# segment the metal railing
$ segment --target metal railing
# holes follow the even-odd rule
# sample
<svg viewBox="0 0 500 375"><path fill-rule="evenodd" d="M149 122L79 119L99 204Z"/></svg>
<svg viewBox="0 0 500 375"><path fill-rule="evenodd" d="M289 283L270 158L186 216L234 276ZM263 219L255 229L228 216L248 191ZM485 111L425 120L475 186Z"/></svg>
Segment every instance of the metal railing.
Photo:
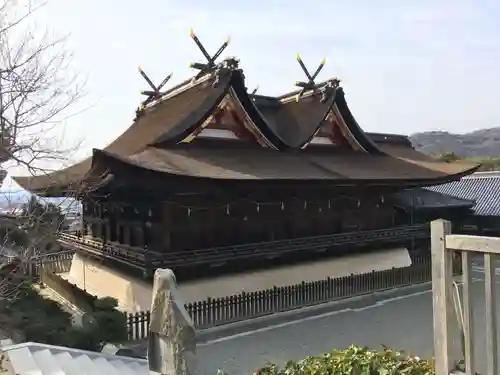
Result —
<svg viewBox="0 0 500 375"><path fill-rule="evenodd" d="M471 375L475 374L474 334L472 296L472 253L481 253L484 258L484 274L486 333L486 357L487 375L493 375L498 374L498 354L496 305L495 255L500 254L500 238L466 235L451 234L451 223L444 220L437 220L431 223L432 284L433 300L434 349L437 375L448 375L456 370L458 361L455 354L457 346L461 346L466 374ZM463 297L461 302L453 299L459 294L454 294L453 287L454 283L452 271L453 252L461 252L462 266ZM457 341L457 332L461 340L461 345Z"/></svg>
<svg viewBox="0 0 500 375"><path fill-rule="evenodd" d="M420 225L405 226L375 230L341 233L291 239L246 244L242 245L228 246L168 253L160 253L138 247L132 247L120 244L110 243L83 238L62 232L57 235L62 246L84 250L91 253L140 267L167 267L172 268L214 263L235 260L280 256L291 253L298 253L304 251L323 251L330 247L354 244L370 244L376 242L395 242L416 239L427 239L430 234L428 224Z"/></svg>

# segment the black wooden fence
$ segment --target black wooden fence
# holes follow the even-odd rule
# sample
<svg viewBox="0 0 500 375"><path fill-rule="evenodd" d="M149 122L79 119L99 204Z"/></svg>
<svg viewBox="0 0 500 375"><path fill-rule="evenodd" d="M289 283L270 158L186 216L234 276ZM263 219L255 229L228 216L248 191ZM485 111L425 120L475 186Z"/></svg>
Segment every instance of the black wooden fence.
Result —
<svg viewBox="0 0 500 375"><path fill-rule="evenodd" d="M430 281L431 277L431 261L429 257L424 257L414 260L412 266L381 271L375 271L365 274L357 274L336 278L328 278L319 281L305 282L290 286L276 287L265 290L250 292L245 292L227 297L209 298L207 300L188 303L185 306L195 325L198 329L202 329L268 315L276 313L361 295ZM150 320L150 311L127 313L129 340L136 340L146 338Z"/></svg>
<svg viewBox="0 0 500 375"><path fill-rule="evenodd" d="M42 254L33 257L26 261L20 261L14 257L11 259L11 263L17 264L23 274L37 279L41 274L42 269L48 272L55 273L62 273L70 271L72 259L75 251L62 251L64 252Z"/></svg>

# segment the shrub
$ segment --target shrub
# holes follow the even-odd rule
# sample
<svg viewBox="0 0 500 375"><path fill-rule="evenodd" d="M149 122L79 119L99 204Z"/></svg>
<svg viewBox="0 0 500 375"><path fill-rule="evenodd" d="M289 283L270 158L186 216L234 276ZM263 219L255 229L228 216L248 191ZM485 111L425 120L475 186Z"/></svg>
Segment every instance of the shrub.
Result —
<svg viewBox="0 0 500 375"><path fill-rule="evenodd" d="M274 364L269 364L264 367L257 369L254 375L369 375L435 375L434 364L433 360L424 360L406 355L404 352L390 349L384 347L381 351L375 351L368 348L353 345L344 350L335 350L321 356L308 357L298 362L289 361L285 366L281 367ZM218 374L223 375L223 371Z"/></svg>
<svg viewBox="0 0 500 375"><path fill-rule="evenodd" d="M84 327L73 327L70 314L62 310L57 302L42 297L34 290L29 282L18 282L16 297L9 303L3 306L3 311L9 318L9 324L15 329L22 331L26 340L41 343L70 347L87 350L100 350L103 344L110 342L120 342L127 340L127 328L125 315L115 309L118 301L108 297L95 300L93 311L86 314Z"/></svg>
<svg viewBox="0 0 500 375"><path fill-rule="evenodd" d="M25 340L50 344L59 345L61 335L65 336L66 332L71 326L71 316L60 308L56 302L41 297L37 292L32 289L30 283L24 282L17 285L17 292L15 298L4 307L4 312L9 316L11 328L24 332Z"/></svg>
<svg viewBox="0 0 500 375"><path fill-rule="evenodd" d="M116 299L109 297L105 297L96 299L93 306L93 311L84 315L84 329L88 332L102 345L111 342L115 343L125 341L128 337L126 315L116 309L118 302Z"/></svg>
<svg viewBox="0 0 500 375"><path fill-rule="evenodd" d="M104 298L99 298L94 301L94 305L93 307L95 311L111 311L117 308L118 307L118 303L117 299L110 297L102 297Z"/></svg>
<svg viewBox="0 0 500 375"><path fill-rule="evenodd" d="M69 347L85 350L95 351L100 350L102 346L101 341L98 330L93 329L93 327L71 327L68 331L66 337L61 337L59 345Z"/></svg>

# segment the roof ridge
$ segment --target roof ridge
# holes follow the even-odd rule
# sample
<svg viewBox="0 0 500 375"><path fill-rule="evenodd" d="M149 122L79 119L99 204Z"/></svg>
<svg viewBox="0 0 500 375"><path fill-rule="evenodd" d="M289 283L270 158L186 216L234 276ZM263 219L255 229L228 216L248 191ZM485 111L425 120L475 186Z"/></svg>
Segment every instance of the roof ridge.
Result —
<svg viewBox="0 0 500 375"><path fill-rule="evenodd" d="M188 89L192 88L207 81L213 77L213 72L208 73L196 80L193 80L194 77L184 81L168 90L162 95L156 99L144 106L144 110L148 110L153 108L164 101L169 99L183 92Z"/></svg>
<svg viewBox="0 0 500 375"><path fill-rule="evenodd" d="M306 90L302 96L303 97L310 96L318 93L316 92L321 89L321 87L327 84L331 81L334 80L338 80L338 78L334 77L333 77L315 84L315 88ZM295 98L303 89L301 88L299 89L287 92L281 95L280 95L273 97L277 100L282 101L292 99L296 99ZM341 86L339 85L337 89L338 90L343 90ZM261 95L264 96L266 95Z"/></svg>
<svg viewBox="0 0 500 375"><path fill-rule="evenodd" d="M471 179L483 179L500 178L500 171L479 171L481 172L476 172L470 175L464 177L464 178Z"/></svg>

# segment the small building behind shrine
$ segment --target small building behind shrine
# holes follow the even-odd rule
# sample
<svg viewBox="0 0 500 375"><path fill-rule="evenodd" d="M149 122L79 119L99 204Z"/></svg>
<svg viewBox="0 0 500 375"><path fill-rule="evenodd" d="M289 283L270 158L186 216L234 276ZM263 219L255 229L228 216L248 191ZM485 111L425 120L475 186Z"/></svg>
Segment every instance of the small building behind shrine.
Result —
<svg viewBox="0 0 500 375"><path fill-rule="evenodd" d="M500 236L500 172L495 171L491 172L477 172L446 184L428 187L429 190L443 194L451 195L458 198L472 201L473 203L469 210L457 212L450 219L453 223L455 230L462 233L477 235L496 236Z"/></svg>

